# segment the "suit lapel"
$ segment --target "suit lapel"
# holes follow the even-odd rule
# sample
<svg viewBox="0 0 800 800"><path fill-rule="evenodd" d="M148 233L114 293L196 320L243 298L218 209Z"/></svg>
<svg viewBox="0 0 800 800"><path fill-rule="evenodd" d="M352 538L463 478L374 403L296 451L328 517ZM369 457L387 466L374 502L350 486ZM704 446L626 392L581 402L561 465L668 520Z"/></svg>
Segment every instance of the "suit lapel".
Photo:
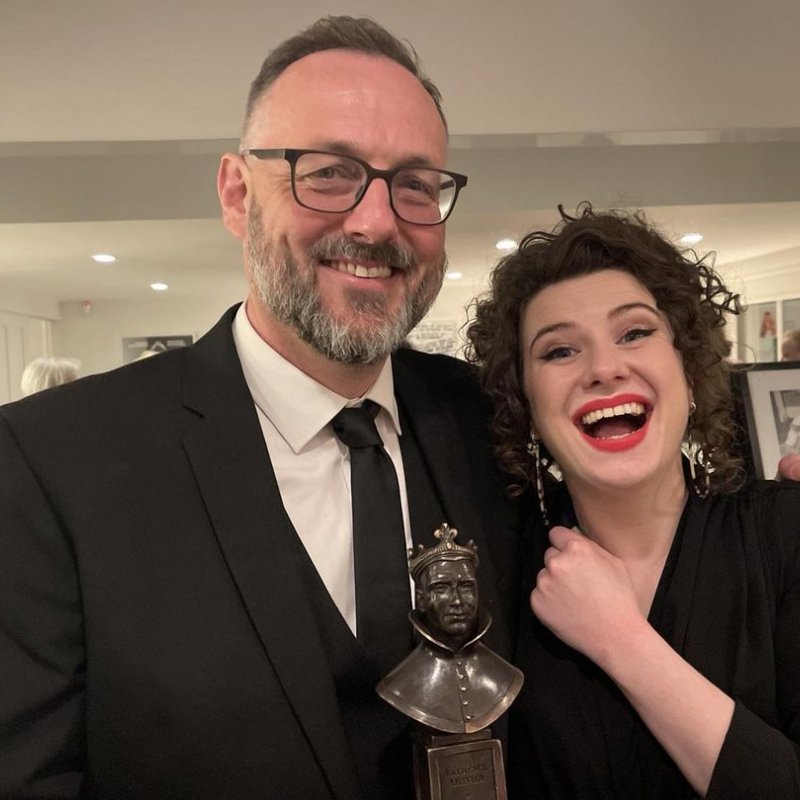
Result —
<svg viewBox="0 0 800 800"><path fill-rule="evenodd" d="M348 800L358 794L356 778L339 713L334 686L298 560L296 535L284 510L257 416L239 365L230 331L233 309L187 356L187 368L184 380L184 403L202 417L185 435L184 445L221 549L248 614L289 701L336 798Z"/></svg>
<svg viewBox="0 0 800 800"><path fill-rule="evenodd" d="M485 515L480 514L476 503L481 502L474 482L480 480L473 468L456 417L449 406L410 364L394 357L393 368L395 390L404 418L403 436L411 435L415 437L427 469L427 475L406 475L410 506L413 501L415 481L431 478L446 520L436 520L435 527L444 521L457 528L461 542L474 540L483 556L477 573L481 595L481 607L493 616L493 624L486 642L506 653L510 649L509 636L497 581L491 558L486 557L490 551L490 538L496 533L483 520L492 521L494 509L484 509ZM422 531L426 544L430 544L433 529L415 528L416 519L411 508L412 532Z"/></svg>
<svg viewBox="0 0 800 800"><path fill-rule="evenodd" d="M469 462L455 418L443 404L435 398L424 383L406 364L393 360L393 369L396 394L403 413L404 435L414 436L427 468L446 518L437 521L436 526L444 521L462 530L461 539L481 538L480 518L475 512L468 488ZM406 478L410 497L414 492L414 481L428 477L407 474ZM425 544L430 544L430 536L434 530L414 529L412 512L412 530L425 536Z"/></svg>

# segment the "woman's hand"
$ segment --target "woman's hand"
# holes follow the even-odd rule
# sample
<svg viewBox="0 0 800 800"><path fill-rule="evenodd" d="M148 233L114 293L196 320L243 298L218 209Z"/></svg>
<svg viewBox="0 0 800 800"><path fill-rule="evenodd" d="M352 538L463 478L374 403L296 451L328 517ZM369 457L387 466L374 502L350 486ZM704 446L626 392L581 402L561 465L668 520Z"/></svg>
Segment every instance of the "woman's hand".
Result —
<svg viewBox="0 0 800 800"><path fill-rule="evenodd" d="M779 462L777 480L781 480L800 481L800 454L793 453L783 456Z"/></svg>
<svg viewBox="0 0 800 800"><path fill-rule="evenodd" d="M536 586L531 595L531 606L537 617L563 641L595 662L618 686L700 796L705 795L733 714L734 701L708 681L667 644L649 624L639 606L629 573L621 560L575 531L556 526L550 533L551 547L545 552L545 566L539 573Z"/></svg>
<svg viewBox="0 0 800 800"><path fill-rule="evenodd" d="M538 618L564 642L585 655L604 669L607 658L613 649L623 644L631 632L647 622L639 607L631 579L623 562L578 532L564 527L556 526L550 532L550 546L544 554L544 567L537 576L537 584L530 596L531 608Z"/></svg>

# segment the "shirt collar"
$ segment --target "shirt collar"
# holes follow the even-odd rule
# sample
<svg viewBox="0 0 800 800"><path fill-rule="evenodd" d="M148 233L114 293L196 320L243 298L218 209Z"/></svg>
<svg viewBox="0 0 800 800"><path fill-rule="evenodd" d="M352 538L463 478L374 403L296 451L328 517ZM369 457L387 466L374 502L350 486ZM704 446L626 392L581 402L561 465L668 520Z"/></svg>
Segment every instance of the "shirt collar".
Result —
<svg viewBox="0 0 800 800"><path fill-rule="evenodd" d="M235 316L232 327L235 344L247 384L256 405L270 420L281 436L295 453L302 451L325 427L343 407L359 405L364 399L370 399L381 407L384 418L389 420L398 436L402 433L394 390L391 360L387 358L376 381L363 397L352 401L337 394L307 375L283 357L261 338L251 325L243 302Z"/></svg>

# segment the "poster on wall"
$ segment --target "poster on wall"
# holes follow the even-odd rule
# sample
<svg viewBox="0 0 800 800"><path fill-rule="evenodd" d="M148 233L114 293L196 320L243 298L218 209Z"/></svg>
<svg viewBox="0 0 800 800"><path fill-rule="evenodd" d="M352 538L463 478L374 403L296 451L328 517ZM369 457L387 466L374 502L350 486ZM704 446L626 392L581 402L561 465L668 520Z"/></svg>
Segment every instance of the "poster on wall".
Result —
<svg viewBox="0 0 800 800"><path fill-rule="evenodd" d="M123 363L125 364L170 350L192 345L194 339L193 335L170 335L168 336L150 336L126 337L122 339Z"/></svg>
<svg viewBox="0 0 800 800"><path fill-rule="evenodd" d="M422 320L407 337L407 343L415 349L423 352L444 354L456 356L462 343L459 337L457 320Z"/></svg>

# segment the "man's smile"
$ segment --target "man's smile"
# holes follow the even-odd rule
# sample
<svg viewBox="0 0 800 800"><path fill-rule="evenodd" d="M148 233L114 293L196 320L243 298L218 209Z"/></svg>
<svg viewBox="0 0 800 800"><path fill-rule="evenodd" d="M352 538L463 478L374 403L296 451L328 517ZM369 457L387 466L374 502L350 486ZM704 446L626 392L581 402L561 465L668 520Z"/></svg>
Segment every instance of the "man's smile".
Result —
<svg viewBox="0 0 800 800"><path fill-rule="evenodd" d="M321 261L322 264L335 270L336 271L360 278L390 278L394 270L386 264L375 264L367 265L360 263L356 263L349 261Z"/></svg>

